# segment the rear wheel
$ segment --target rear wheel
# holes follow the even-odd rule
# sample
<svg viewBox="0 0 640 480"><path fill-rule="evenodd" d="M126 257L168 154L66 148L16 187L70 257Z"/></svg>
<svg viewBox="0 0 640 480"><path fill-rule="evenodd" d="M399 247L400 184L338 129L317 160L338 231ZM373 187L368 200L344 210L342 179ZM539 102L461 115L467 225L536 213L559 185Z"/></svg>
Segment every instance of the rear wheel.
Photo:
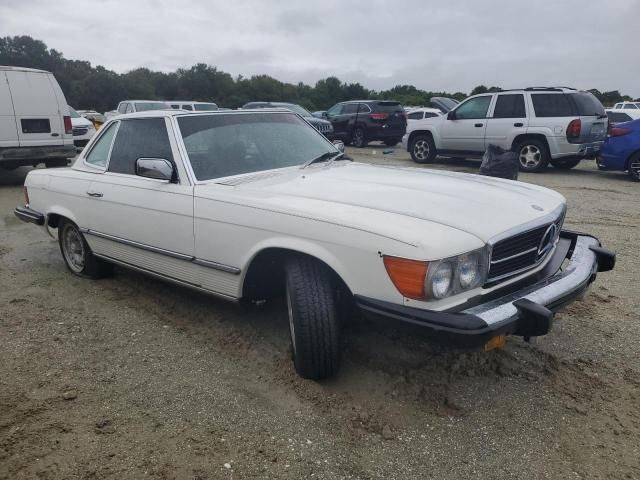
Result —
<svg viewBox="0 0 640 480"><path fill-rule="evenodd" d="M628 168L628 173L631 179L635 181L640 181L640 152L636 153L630 158Z"/></svg>
<svg viewBox="0 0 640 480"><path fill-rule="evenodd" d="M431 136L427 135L417 135L411 140L409 149L412 159L417 163L432 163L437 154L434 142Z"/></svg>
<svg viewBox="0 0 640 480"><path fill-rule="evenodd" d="M580 158L561 158L557 159L551 159L550 162L553 167L557 169L566 170L571 169L578 165L582 159Z"/></svg>
<svg viewBox="0 0 640 480"><path fill-rule="evenodd" d="M78 276L91 278L95 279L104 277L112 273L113 269L113 265L94 256L88 244L77 226L72 222L68 220L62 220L58 226L58 237L60 249L65 263L70 271Z"/></svg>
<svg viewBox="0 0 640 480"><path fill-rule="evenodd" d="M536 139L525 139L519 143L516 149L520 166L520 170L526 172L539 172L544 170L549 163L550 157L547 146L543 141Z"/></svg>
<svg viewBox="0 0 640 480"><path fill-rule="evenodd" d="M353 146L357 148L361 148L366 147L368 142L366 136L366 132L364 128L360 127L356 127L353 132L352 137L352 142Z"/></svg>
<svg viewBox="0 0 640 480"><path fill-rule="evenodd" d="M301 377L316 380L332 376L337 373L340 363L340 305L338 291L327 267L314 259L302 256L293 256L286 263L286 294L289 323L295 369Z"/></svg>

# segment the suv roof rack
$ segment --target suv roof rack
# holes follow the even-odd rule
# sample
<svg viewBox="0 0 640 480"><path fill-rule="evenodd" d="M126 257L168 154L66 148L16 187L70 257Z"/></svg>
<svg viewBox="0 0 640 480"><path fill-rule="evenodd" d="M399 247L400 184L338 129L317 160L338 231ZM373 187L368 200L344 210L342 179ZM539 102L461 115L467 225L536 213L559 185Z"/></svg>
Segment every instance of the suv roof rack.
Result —
<svg viewBox="0 0 640 480"><path fill-rule="evenodd" d="M527 91L562 91L560 90L564 87L547 87L538 86L534 87L528 87L523 90Z"/></svg>

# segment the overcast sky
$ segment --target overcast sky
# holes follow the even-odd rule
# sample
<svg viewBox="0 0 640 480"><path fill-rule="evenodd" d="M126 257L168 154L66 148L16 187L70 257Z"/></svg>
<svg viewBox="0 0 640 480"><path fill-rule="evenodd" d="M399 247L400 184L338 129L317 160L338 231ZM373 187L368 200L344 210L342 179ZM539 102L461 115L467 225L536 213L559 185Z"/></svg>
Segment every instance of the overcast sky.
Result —
<svg viewBox="0 0 640 480"><path fill-rule="evenodd" d="M615 90L640 98L640 62L637 48L640 24L640 0L534 0L387 0L284 0L270 1L248 0L207 1L113 0L0 0L0 36L27 34L62 52L68 58L85 60L121 72L140 67L169 71L204 61L236 76L266 73L284 81L310 83L333 74L345 81L358 81L368 88L386 89L398 84L412 84L424 90L469 91L478 84L495 85L505 88L539 85L558 85Z"/></svg>

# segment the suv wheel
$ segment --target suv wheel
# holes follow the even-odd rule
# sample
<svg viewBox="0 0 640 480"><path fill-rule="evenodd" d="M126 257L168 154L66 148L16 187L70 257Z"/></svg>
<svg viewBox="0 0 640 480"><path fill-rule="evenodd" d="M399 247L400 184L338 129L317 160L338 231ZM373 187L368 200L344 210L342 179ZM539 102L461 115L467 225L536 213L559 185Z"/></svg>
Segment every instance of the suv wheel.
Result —
<svg viewBox="0 0 640 480"><path fill-rule="evenodd" d="M77 226L71 221L66 220L59 223L58 230L58 239L61 252L66 265L71 272L79 276L97 279L111 274L113 270L113 264L104 261L94 256L88 244Z"/></svg>
<svg viewBox="0 0 640 480"><path fill-rule="evenodd" d="M431 136L427 135L418 135L411 140L409 149L411 157L416 163L432 163L437 154L434 142Z"/></svg>
<svg viewBox="0 0 640 480"><path fill-rule="evenodd" d="M546 144L542 141L535 139L526 139L518 144L516 151L518 155L518 159L520 164L520 170L526 172L539 172L544 170L549 163L550 157Z"/></svg>
<svg viewBox="0 0 640 480"><path fill-rule="evenodd" d="M368 142L366 138L366 133L363 127L356 127L353 132L352 137L352 142L353 146L357 148L361 148L366 147Z"/></svg>
<svg viewBox="0 0 640 480"><path fill-rule="evenodd" d="M301 377L316 380L333 376L338 370L340 362L340 329L339 300L335 286L327 267L313 259L302 256L294 256L289 259L286 265L286 297L294 363L296 370Z"/></svg>
<svg viewBox="0 0 640 480"><path fill-rule="evenodd" d="M582 159L580 158L573 158L568 158L551 159L550 162L553 167L557 169L567 170L573 168L579 164Z"/></svg>
<svg viewBox="0 0 640 480"><path fill-rule="evenodd" d="M636 181L640 181L640 151L639 153L634 154L629 161L628 169L628 173L632 180Z"/></svg>

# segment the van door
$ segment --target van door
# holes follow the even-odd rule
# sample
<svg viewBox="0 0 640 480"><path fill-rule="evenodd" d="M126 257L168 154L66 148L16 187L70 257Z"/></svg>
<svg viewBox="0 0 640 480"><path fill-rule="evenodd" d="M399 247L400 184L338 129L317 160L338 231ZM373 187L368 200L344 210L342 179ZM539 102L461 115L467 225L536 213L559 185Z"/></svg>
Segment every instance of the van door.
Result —
<svg viewBox="0 0 640 480"><path fill-rule="evenodd" d="M64 133L63 116L69 114L61 112L55 92L48 78L50 74L46 72L16 71L5 71L11 93L16 120L17 131L20 147L31 147L57 145L63 145L63 137Z"/></svg>
<svg viewBox="0 0 640 480"><path fill-rule="evenodd" d="M4 71L0 71L0 148L5 147L15 147L19 146L15 115L12 100L6 75Z"/></svg>

